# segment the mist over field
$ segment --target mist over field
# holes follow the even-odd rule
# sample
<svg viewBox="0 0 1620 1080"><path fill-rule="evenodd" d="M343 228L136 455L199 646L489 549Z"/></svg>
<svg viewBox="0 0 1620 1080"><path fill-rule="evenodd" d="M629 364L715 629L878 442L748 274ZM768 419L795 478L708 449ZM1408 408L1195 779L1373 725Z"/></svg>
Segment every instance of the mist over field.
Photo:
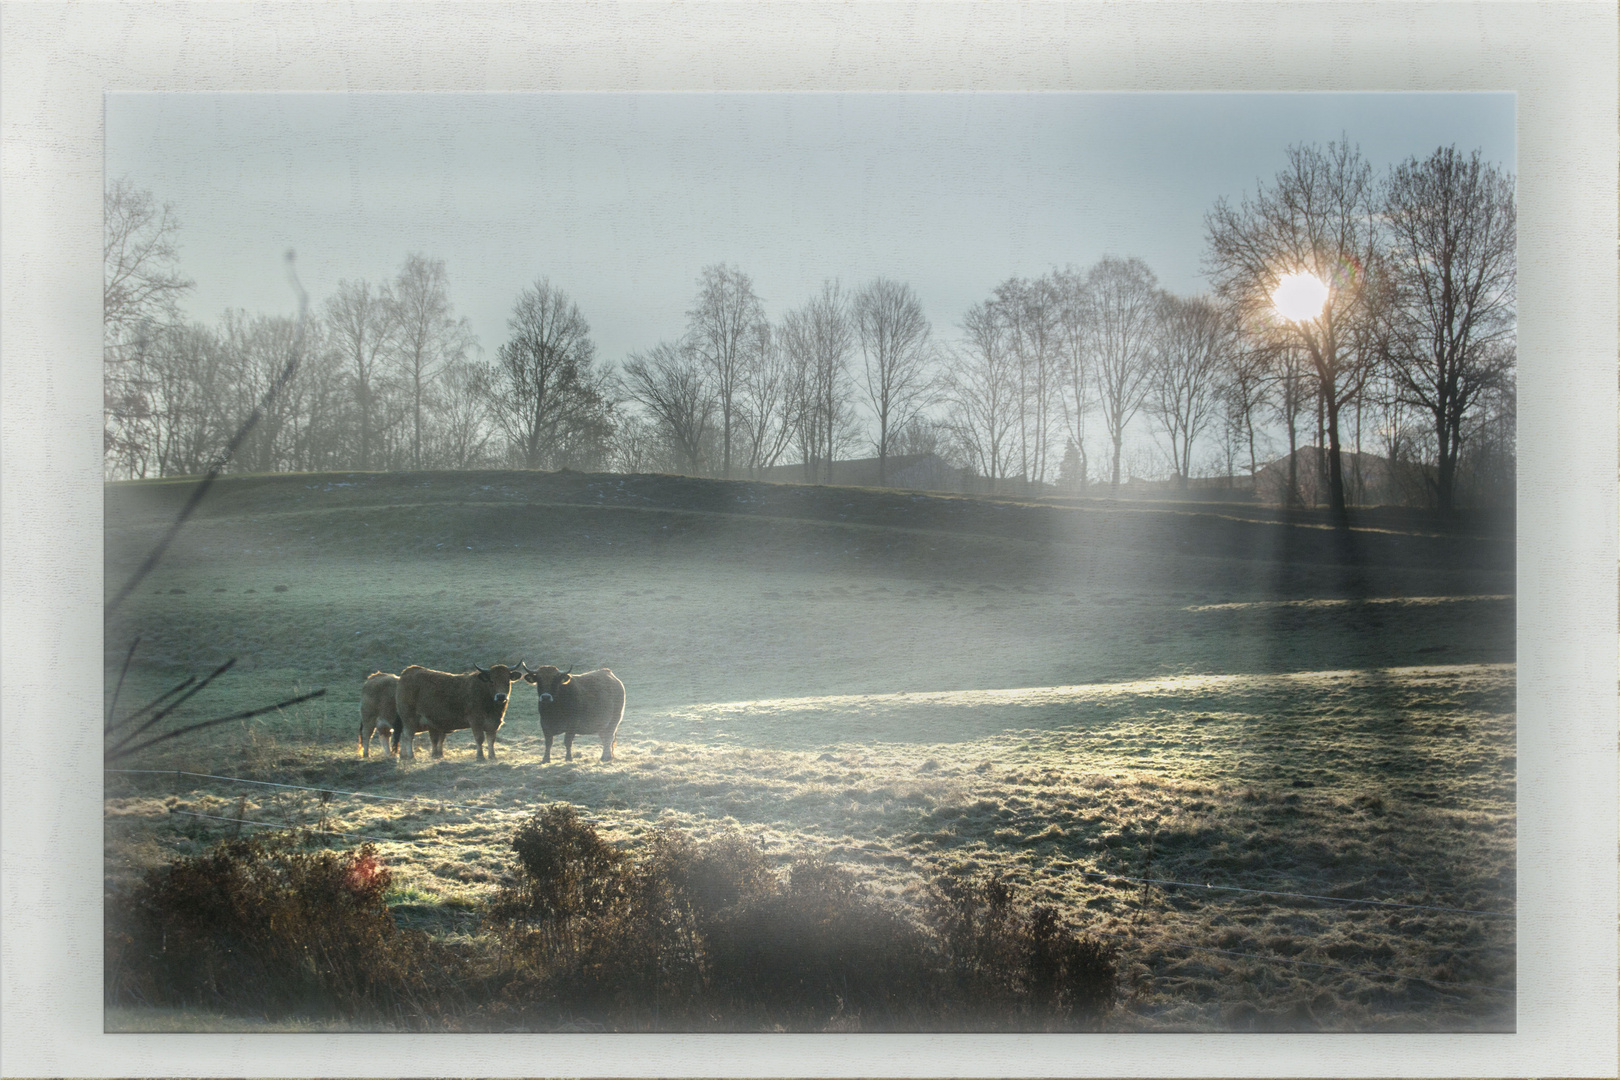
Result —
<svg viewBox="0 0 1620 1080"><path fill-rule="evenodd" d="M849 870L867 897L910 911L945 870L1000 874L1023 898L1051 906L1068 926L1119 947L1121 999L1103 1021L1112 1030L1512 1030L1514 1022L1514 568L1511 519L1370 509L1339 530L1327 514L1227 503L1001 498L644 475L475 471L223 477L159 566L108 622L107 689L115 691L130 640L141 640L120 691L121 713L233 657L240 661L174 718L225 716L324 687L324 697L145 750L107 775L107 879L115 891L161 863L263 825L319 826L336 848L371 841L394 876L388 903L398 923L448 942L479 943L491 932L482 911L513 876L512 830L540 806L569 802L611 843L633 853L670 828L700 839L742 835L777 869L814 854ZM628 689L613 762L587 736L543 766L535 690L516 684L494 762L476 762L467 732L450 735L443 760L358 756L359 687L368 673L414 663L452 672L518 660L579 670L610 666ZM107 487L107 583L122 583L169 526L195 481L142 481ZM158 1023L120 1005L110 1026Z"/></svg>

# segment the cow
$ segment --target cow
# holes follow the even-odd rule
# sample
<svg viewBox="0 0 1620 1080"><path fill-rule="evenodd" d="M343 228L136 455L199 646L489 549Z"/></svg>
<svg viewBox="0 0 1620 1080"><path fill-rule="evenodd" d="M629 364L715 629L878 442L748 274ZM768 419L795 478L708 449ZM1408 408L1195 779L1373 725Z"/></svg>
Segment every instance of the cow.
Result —
<svg viewBox="0 0 1620 1080"><path fill-rule="evenodd" d="M370 674L363 685L361 693L361 713L359 733L359 749L363 757L369 757L369 745L374 732L382 735L384 748L392 741L391 752L397 754L400 742L400 728L396 706L396 691L399 675L378 671Z"/></svg>
<svg viewBox="0 0 1620 1080"><path fill-rule="evenodd" d="M598 735L603 747L601 761L610 762L625 704L624 684L607 667L576 675L547 664L529 671L526 661L522 661L524 681L537 685L538 705L545 746L542 763L550 763L553 738L559 733L563 734L565 743L565 760L572 761L571 749L575 735Z"/></svg>
<svg viewBox="0 0 1620 1080"><path fill-rule="evenodd" d="M475 671L453 674L411 665L401 672L396 694L399 729L403 732L402 758L414 761L414 736L425 731L430 735L433 758L443 758L443 741L450 732L471 728L478 746L477 760L482 761L484 736L489 736L490 760L495 760L495 736L503 721L512 683L524 678L521 671L503 664L497 664L488 669L475 666Z"/></svg>

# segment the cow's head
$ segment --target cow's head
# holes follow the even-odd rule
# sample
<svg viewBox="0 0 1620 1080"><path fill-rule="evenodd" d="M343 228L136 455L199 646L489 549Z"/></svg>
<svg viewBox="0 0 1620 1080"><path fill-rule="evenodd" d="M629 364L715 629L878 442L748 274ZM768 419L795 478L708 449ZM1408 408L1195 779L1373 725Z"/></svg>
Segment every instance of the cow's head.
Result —
<svg viewBox="0 0 1620 1080"><path fill-rule="evenodd" d="M497 663L488 669L475 665L477 679L481 686L486 684L490 691L494 704L505 704L509 696L511 684L524 678L523 673L516 668Z"/></svg>
<svg viewBox="0 0 1620 1080"><path fill-rule="evenodd" d="M550 665L544 665L528 671L526 661L522 663L526 671L521 678L537 687L540 703L553 702L561 687L568 685L571 681L571 667L567 672Z"/></svg>

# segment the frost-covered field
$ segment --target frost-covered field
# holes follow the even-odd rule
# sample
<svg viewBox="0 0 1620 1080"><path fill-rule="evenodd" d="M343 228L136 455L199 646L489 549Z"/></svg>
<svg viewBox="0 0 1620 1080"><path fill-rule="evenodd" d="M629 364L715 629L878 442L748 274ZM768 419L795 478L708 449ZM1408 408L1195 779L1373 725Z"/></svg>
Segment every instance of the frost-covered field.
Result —
<svg viewBox="0 0 1620 1080"><path fill-rule="evenodd" d="M915 895L932 869L958 862L1005 873L1025 892L1122 945L1128 998L1111 1023L1120 1029L1511 1029L1512 1023L1514 846L1514 693L1511 568L1405 555L1342 565L1254 552L1270 526L1204 543L1231 522L1178 521L1165 537L1105 509L1074 508L1075 523L943 524L882 515L860 492L761 518L628 506L613 514L582 498L405 504L397 490L308 507L294 482L256 493L246 483L220 500L109 627L109 694L133 634L143 638L122 699L132 705L233 655L242 660L191 715L210 716L324 685L329 694L272 720L228 725L215 737L175 742L125 766L164 771L107 777L109 881L246 827L219 819L316 825L375 840L395 875L398 919L443 934L478 934L477 905L507 873L510 829L535 805L567 799L627 845L653 828L746 832L778 859L817 850L849 865L879 894ZM451 736L445 761L359 760L354 743L359 685L367 671L415 662L454 670L522 656L532 663L613 667L630 695L614 764L581 740L574 762L541 765L533 689L517 692L496 764L474 762L467 734ZM143 508L123 489L109 506L109 583L161 525L161 504ZM980 507L911 499L906 513L981 513ZM170 769L340 792L203 780Z"/></svg>

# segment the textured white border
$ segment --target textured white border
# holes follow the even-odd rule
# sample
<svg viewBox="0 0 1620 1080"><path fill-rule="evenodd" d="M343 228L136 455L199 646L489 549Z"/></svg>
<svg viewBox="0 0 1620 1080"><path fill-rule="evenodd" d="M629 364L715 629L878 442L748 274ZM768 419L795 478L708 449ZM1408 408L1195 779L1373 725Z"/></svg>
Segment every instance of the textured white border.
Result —
<svg viewBox="0 0 1620 1080"><path fill-rule="evenodd" d="M1313 4L565 5L237 5L7 4L0 13L0 228L3 232L0 413L0 653L4 760L0 1071L9 1076L886 1075L1616 1075L1616 15L1612 3ZM1520 985L1515 1036L702 1037L476 1036L108 1036L101 1033L99 777L101 540L98 238L101 194L101 95L104 90L408 90L1513 90L1519 94L1520 260Z"/></svg>

